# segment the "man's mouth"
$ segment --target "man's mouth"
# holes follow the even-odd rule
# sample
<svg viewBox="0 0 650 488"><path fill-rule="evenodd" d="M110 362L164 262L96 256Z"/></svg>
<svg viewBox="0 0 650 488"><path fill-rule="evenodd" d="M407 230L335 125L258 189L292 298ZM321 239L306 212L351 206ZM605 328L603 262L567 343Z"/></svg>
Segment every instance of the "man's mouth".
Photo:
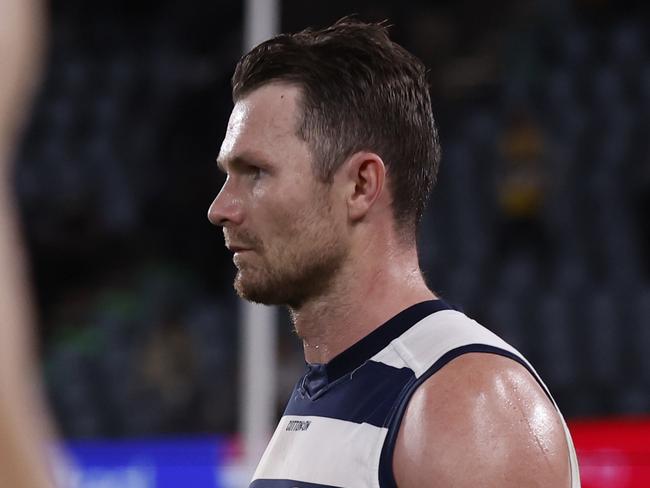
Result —
<svg viewBox="0 0 650 488"><path fill-rule="evenodd" d="M236 254L239 253L249 251L252 249L246 247L233 245L227 245L226 247L232 252Z"/></svg>

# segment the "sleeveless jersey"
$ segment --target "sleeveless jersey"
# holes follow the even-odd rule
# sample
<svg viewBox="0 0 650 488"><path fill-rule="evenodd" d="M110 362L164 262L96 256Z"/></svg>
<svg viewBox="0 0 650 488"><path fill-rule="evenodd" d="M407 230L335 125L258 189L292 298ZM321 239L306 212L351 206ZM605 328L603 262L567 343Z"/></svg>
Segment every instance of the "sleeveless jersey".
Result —
<svg viewBox="0 0 650 488"><path fill-rule="evenodd" d="M392 458L399 427L408 402L419 386L453 359L463 354L477 352L498 354L512 359L523 365L535 378L552 401L549 391L525 358L516 350L494 334L460 312L451 309L439 299L417 304L401 312L326 364L311 364L294 389L285 411L253 477L250 488L380 488L396 487L392 469ZM569 451L573 488L580 488L576 455L566 423L562 420Z"/></svg>

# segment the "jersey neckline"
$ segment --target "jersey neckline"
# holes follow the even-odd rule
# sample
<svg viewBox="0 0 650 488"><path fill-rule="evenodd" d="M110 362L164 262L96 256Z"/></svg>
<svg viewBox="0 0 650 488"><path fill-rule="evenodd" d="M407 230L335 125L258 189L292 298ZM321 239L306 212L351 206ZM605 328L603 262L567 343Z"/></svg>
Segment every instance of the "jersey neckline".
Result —
<svg viewBox="0 0 650 488"><path fill-rule="evenodd" d="M415 324L427 316L439 311L452 308L443 301L437 299L421 302L413 305L400 312L354 344L336 356L327 363L307 363L308 370L303 379L302 385L311 398L328 385L356 369L369 359L386 347L392 341L400 336Z"/></svg>

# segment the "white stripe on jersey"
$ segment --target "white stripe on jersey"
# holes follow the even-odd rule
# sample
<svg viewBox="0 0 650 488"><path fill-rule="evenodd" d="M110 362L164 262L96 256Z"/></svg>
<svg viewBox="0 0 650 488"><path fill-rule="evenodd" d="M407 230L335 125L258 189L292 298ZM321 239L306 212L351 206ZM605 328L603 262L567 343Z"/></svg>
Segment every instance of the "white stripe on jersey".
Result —
<svg viewBox="0 0 650 488"><path fill-rule="evenodd" d="M516 355L528 363L518 351L490 331L460 312L452 310L443 310L426 317L412 327L399 337L393 340L390 345L370 359L398 368L406 367L412 370L418 378L446 353L459 347L470 344L480 344L489 345L503 349Z"/></svg>
<svg viewBox="0 0 650 488"><path fill-rule="evenodd" d="M252 479L279 479L304 480L329 486L344 487L379 487L377 476L381 451L387 432L387 428L381 428L365 423L356 423L337 419L314 416L298 416L293 415L282 417L255 473ZM292 421L309 422L307 430L293 430L293 426L288 423Z"/></svg>

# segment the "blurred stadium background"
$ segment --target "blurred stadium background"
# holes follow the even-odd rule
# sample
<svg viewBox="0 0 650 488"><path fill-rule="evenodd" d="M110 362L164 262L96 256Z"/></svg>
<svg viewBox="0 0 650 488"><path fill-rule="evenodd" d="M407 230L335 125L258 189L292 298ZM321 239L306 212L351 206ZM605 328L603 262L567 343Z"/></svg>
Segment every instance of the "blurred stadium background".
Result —
<svg viewBox="0 0 650 488"><path fill-rule="evenodd" d="M205 212L222 183L214 162L231 108L229 78L244 47L245 4L237 0L194 0L191 4L166 0L51 0L46 74L19 154L16 181L40 315L40 349L50 404L77 466L77 484L84 487L244 486L235 469L242 457L239 344L241 311L231 287L234 270L219 231L208 223ZM366 20L389 20L393 38L423 59L429 68L433 102L443 147L442 170L421 230L421 260L433 290L514 344L531 360L546 381L575 433L585 487L650 487L650 385L650 12L647 3L606 0L416 1L350 1L306 2L281 0L279 30L292 31L326 25L351 12ZM276 415L303 366L301 352L284 311L279 310Z"/></svg>

